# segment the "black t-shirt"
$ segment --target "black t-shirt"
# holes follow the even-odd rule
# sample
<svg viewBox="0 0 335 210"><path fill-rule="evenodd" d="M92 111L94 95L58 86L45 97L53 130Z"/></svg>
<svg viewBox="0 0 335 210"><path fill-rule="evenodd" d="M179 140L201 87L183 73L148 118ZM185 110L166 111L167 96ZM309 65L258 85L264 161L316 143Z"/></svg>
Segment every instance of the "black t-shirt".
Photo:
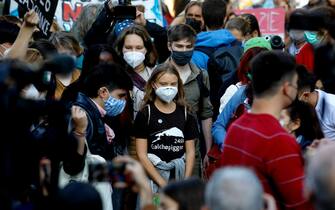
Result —
<svg viewBox="0 0 335 210"><path fill-rule="evenodd" d="M186 120L185 117L185 108L177 105L175 111L169 114L162 113L157 109L155 105L150 105L150 119L148 123L149 108L147 106L137 114L135 121L135 128L134 130L136 139L137 138L147 139L148 145L147 152L154 154L161 158L164 161L169 162L174 159L182 157L185 152L185 141L189 140L193 140L198 137L198 131L197 124L195 119L192 115L187 113Z"/></svg>

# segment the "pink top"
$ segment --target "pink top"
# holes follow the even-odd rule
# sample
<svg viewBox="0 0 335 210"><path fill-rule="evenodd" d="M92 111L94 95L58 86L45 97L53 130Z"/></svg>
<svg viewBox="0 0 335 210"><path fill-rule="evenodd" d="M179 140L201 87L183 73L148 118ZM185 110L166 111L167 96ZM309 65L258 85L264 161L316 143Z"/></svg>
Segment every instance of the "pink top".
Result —
<svg viewBox="0 0 335 210"><path fill-rule="evenodd" d="M109 144L113 142L111 141L115 138L115 134L113 130L105 123L104 125L105 127L107 140ZM99 112L101 115L101 117L104 117L106 115L106 111L98 104L93 100L92 100L97 107L99 111Z"/></svg>

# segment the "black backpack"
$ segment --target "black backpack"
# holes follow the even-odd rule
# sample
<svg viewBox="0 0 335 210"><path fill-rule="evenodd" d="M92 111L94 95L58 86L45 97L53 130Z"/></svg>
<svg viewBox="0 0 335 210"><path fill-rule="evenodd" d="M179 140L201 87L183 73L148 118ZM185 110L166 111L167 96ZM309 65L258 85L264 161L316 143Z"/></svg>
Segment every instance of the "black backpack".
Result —
<svg viewBox="0 0 335 210"><path fill-rule="evenodd" d="M208 72L210 83L210 99L214 109L214 118L215 120L219 112L220 100L221 96L225 93L225 91L230 85L238 82L236 71L243 53L243 49L241 46L240 42L236 40L229 45L221 46L217 48L207 47L195 47L195 51L199 51L205 53L209 57L207 65Z"/></svg>

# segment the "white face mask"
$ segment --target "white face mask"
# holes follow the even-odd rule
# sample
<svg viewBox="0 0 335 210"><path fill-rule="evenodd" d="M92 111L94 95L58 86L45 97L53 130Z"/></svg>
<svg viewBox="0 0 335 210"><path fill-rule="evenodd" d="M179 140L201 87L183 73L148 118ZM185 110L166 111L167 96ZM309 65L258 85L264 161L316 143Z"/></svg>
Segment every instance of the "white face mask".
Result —
<svg viewBox="0 0 335 210"><path fill-rule="evenodd" d="M126 62L133 68L135 68L141 64L142 64L145 59L145 54L141 52L135 51L131 51L129 52L125 52L123 57Z"/></svg>
<svg viewBox="0 0 335 210"><path fill-rule="evenodd" d="M43 94L40 94L40 93L36 88L35 86L31 84L32 85L30 85L22 90L22 98L34 100L41 100L45 99Z"/></svg>
<svg viewBox="0 0 335 210"><path fill-rule="evenodd" d="M163 101L167 103L169 103L174 99L178 92L178 91L177 87L169 86L165 86L167 87L160 87L155 90L156 95Z"/></svg>

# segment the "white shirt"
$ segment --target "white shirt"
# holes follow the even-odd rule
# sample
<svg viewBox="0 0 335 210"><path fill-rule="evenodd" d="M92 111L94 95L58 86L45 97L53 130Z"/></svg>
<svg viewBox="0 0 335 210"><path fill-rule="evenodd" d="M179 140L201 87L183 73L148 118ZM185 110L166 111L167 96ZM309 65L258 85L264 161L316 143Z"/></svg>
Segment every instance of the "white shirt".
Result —
<svg viewBox="0 0 335 210"><path fill-rule="evenodd" d="M326 138L328 138L332 140L335 140L335 95L327 93L321 90L316 90L318 93L318 100L315 109L320 122L321 128Z"/></svg>
<svg viewBox="0 0 335 210"><path fill-rule="evenodd" d="M181 71L178 71L181 79L183 82L184 85L185 83L191 74L191 69L189 68Z"/></svg>
<svg viewBox="0 0 335 210"><path fill-rule="evenodd" d="M143 101L145 93L145 92L142 91L134 85L133 87L132 96L134 112L134 117L136 117L138 111L140 111L143 105ZM146 67L143 71L138 74L146 81L149 79L153 71L153 68Z"/></svg>
<svg viewBox="0 0 335 210"><path fill-rule="evenodd" d="M221 113L224 108L229 101L232 97L237 91L240 87L245 86L240 83L242 82L239 82L235 85L230 85L226 90L224 94L221 98L220 101L220 105L219 112Z"/></svg>

